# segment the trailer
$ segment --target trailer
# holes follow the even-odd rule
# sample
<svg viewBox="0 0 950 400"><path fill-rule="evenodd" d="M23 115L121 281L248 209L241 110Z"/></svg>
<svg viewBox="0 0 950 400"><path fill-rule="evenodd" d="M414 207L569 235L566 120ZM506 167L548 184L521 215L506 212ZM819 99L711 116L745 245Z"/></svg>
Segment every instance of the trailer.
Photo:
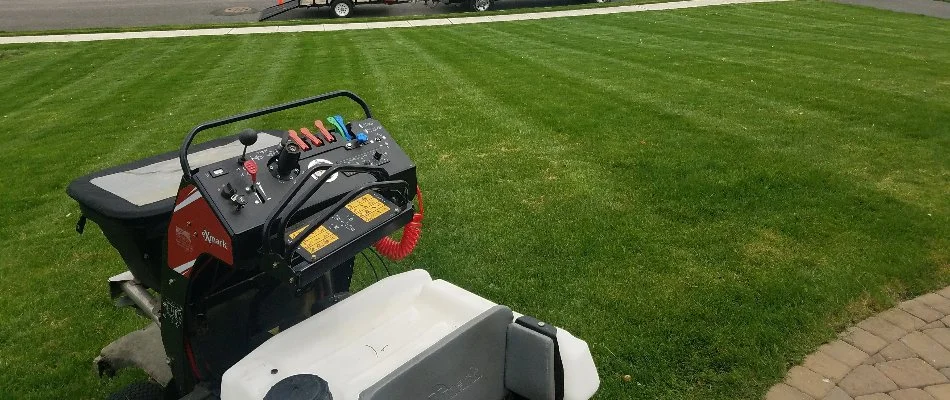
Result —
<svg viewBox="0 0 950 400"><path fill-rule="evenodd" d="M260 21L263 21L283 13L297 8L326 7L330 7L330 16L338 18L343 18L351 16L355 6L361 4L382 4L391 5L411 2L420 0L277 0L277 4L267 8L261 12ZM487 11L493 7L495 0L421 0L434 3L442 2L449 4L461 4L466 9L477 12L482 12ZM588 0L597 3L604 3L612 0Z"/></svg>
<svg viewBox="0 0 950 400"><path fill-rule="evenodd" d="M410 2L411 0L277 0L277 4L262 10L259 21L263 21L297 8L329 7L331 16L337 18L345 18L351 16L355 6L359 4L383 4L390 5Z"/></svg>

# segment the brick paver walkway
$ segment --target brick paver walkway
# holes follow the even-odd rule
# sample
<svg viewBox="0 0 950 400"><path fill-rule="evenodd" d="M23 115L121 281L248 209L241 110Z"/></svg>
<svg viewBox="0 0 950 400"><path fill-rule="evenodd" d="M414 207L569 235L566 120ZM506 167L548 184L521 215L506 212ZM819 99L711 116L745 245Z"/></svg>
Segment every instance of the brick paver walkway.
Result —
<svg viewBox="0 0 950 400"><path fill-rule="evenodd" d="M766 396L766 400L817 399L848 400L950 400L950 286L940 291L915 298L861 322L840 334L838 340L825 344L806 358L802 365L791 368L783 382L773 386Z"/></svg>

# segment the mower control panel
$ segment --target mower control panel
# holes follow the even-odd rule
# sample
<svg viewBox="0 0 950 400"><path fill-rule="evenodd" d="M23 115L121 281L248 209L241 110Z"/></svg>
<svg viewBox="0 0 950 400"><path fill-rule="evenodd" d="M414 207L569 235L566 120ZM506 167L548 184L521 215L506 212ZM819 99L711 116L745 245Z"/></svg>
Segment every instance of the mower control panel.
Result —
<svg viewBox="0 0 950 400"><path fill-rule="evenodd" d="M312 229L295 246L299 256L315 261L371 230L377 229L402 211L396 201L374 190L360 190L381 180L379 176L357 170L343 169L320 181L329 168L342 166L375 167L385 170L388 181L405 181L406 185L414 189L416 184L415 166L378 120L372 118L345 123L338 117L330 117L327 124L317 119L312 127L285 131L262 131L244 130L237 136L246 150L232 158L202 167L194 175L209 194L207 201L212 203L232 237L236 253L244 249L256 251L259 246L263 225L290 202L299 202L299 209L287 219L283 240L289 244L318 217L325 217L326 223ZM255 143L258 136L266 134L281 137L280 144L247 153L247 147ZM346 206L331 211L333 204L349 196ZM319 186L310 196L305 189L309 186ZM339 239L339 244L327 243L332 238Z"/></svg>

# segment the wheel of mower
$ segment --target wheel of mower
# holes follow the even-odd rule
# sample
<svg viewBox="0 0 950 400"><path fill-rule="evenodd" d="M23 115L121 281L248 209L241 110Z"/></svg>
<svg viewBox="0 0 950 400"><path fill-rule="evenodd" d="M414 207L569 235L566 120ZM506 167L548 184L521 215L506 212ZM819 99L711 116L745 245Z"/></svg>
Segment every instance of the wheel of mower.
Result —
<svg viewBox="0 0 950 400"><path fill-rule="evenodd" d="M352 13L354 7L354 3L350 0L333 0L330 4L330 11L332 16L338 18L344 18L349 17Z"/></svg>
<svg viewBox="0 0 950 400"><path fill-rule="evenodd" d="M163 400L164 396L164 390L160 384L153 382L143 382L134 382L115 392L110 395L107 400Z"/></svg>

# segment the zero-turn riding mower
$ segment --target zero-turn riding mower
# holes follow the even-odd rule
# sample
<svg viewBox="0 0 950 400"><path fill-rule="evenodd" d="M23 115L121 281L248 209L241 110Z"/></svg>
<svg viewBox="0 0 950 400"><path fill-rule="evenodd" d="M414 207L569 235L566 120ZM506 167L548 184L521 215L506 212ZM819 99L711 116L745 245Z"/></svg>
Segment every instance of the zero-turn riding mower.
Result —
<svg viewBox="0 0 950 400"><path fill-rule="evenodd" d="M109 279L110 292L117 305L135 306L152 323L107 345L95 362L100 374L112 374L124 367L142 368L152 378L112 394L113 399L334 400L499 400L503 399L576 400L591 398L600 382L587 344L564 330L492 302L418 269L391 276L349 295L355 257L374 250L394 260L408 255L419 237L423 208L414 164L360 98L349 92L337 91L202 124L190 131L177 153L164 154L90 174L71 183L67 193L79 203L83 215L76 229L81 233L87 218L95 222L123 259L129 270ZM193 145L194 138L202 131L338 97L349 98L361 107L366 119L347 122L337 115L296 130L244 130L237 134ZM399 241L388 236L403 228Z"/></svg>

